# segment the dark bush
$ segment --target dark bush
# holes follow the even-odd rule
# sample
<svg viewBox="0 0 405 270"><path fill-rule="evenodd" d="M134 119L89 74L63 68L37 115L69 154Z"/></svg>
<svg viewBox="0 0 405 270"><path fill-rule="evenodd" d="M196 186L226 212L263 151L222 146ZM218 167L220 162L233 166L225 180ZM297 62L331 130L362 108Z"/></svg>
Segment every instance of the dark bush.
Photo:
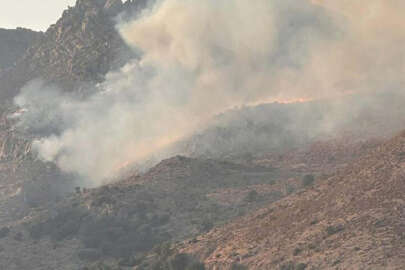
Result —
<svg viewBox="0 0 405 270"><path fill-rule="evenodd" d="M249 269L245 266L237 263L233 263L230 269L231 270L246 270Z"/></svg>
<svg viewBox="0 0 405 270"><path fill-rule="evenodd" d="M57 213L55 217L49 219L43 222L40 221L29 225L28 228L31 238L38 239L46 235L50 235L53 241L60 241L73 236L79 231L82 219L86 216L85 212L78 208L70 208L61 210Z"/></svg>
<svg viewBox="0 0 405 270"><path fill-rule="evenodd" d="M286 187L287 196L288 195L292 194L295 190L295 188L293 187L294 186L288 185Z"/></svg>
<svg viewBox="0 0 405 270"><path fill-rule="evenodd" d="M302 185L305 187L311 186L314 183L315 179L314 175L310 174L306 175L302 178Z"/></svg>
<svg viewBox="0 0 405 270"><path fill-rule="evenodd" d="M181 254L177 254L169 260L169 269L172 270L178 270L182 269L187 270L205 270L205 267L203 263L197 261L195 258L188 254L180 253Z"/></svg>
<svg viewBox="0 0 405 270"><path fill-rule="evenodd" d="M188 254L182 253L178 253L173 255L167 256L168 254L172 254L174 251L170 248L168 244L161 244L159 248L155 248L155 252L157 256L153 257L154 259L151 261L140 264L137 269L144 270L148 269L149 270L205 270L205 265L194 258L194 257Z"/></svg>
<svg viewBox="0 0 405 270"><path fill-rule="evenodd" d="M316 219L315 219L311 221L310 224L311 225L315 225L320 222Z"/></svg>
<svg viewBox="0 0 405 270"><path fill-rule="evenodd" d="M276 180L272 179L269 181L269 185L275 185L276 184Z"/></svg>
<svg viewBox="0 0 405 270"><path fill-rule="evenodd" d="M186 268L189 264L190 259L188 254L178 254L171 258L169 262L170 268L171 270L175 270L186 269Z"/></svg>
<svg viewBox="0 0 405 270"><path fill-rule="evenodd" d="M126 220L122 220L112 217L104 217L85 221L81 228L79 236L86 248L96 248L101 250L104 255L116 257L117 258L128 257L138 252L142 252L150 249L155 245L165 239L163 235L147 226L138 226Z"/></svg>
<svg viewBox="0 0 405 270"><path fill-rule="evenodd" d="M189 267L188 265L187 270L204 270L206 269L204 264L200 262L196 262L192 263Z"/></svg>
<svg viewBox="0 0 405 270"><path fill-rule="evenodd" d="M51 234L51 238L52 240L57 242L70 237L71 236L77 233L80 228L80 223L75 220L69 220L65 223L58 227L54 227L54 229L52 233Z"/></svg>
<svg viewBox="0 0 405 270"><path fill-rule="evenodd" d="M280 270L295 270L295 264L292 262L288 262L280 266Z"/></svg>
<svg viewBox="0 0 405 270"><path fill-rule="evenodd" d="M20 232L19 232L14 236L14 240L18 241L22 241L23 239L23 234Z"/></svg>
<svg viewBox="0 0 405 270"><path fill-rule="evenodd" d="M11 230L7 227L4 227L0 229L0 239L3 238L7 237L9 235L10 231Z"/></svg>
<svg viewBox="0 0 405 270"><path fill-rule="evenodd" d="M342 225L337 225L335 226L328 226L326 229L326 231L329 236L335 234L344 230L344 226Z"/></svg>
<svg viewBox="0 0 405 270"><path fill-rule="evenodd" d="M248 202L254 202L258 200L259 196L258 192L255 190L251 190L247 195L245 198L245 201Z"/></svg>
<svg viewBox="0 0 405 270"><path fill-rule="evenodd" d="M305 270L307 268L307 264L303 263L300 263L296 264L293 262L288 262L286 263L281 266L280 265L280 270Z"/></svg>
<svg viewBox="0 0 405 270"><path fill-rule="evenodd" d="M307 264L303 263L298 263L300 264L297 264L295 269L298 270L305 270L307 268Z"/></svg>
<svg viewBox="0 0 405 270"><path fill-rule="evenodd" d="M297 247L297 248L294 249L293 254L295 256L299 255L302 251L302 249Z"/></svg>
<svg viewBox="0 0 405 270"><path fill-rule="evenodd" d="M204 233L210 231L214 226L214 225L210 220L206 219L204 219L201 223L199 227L200 227L200 232Z"/></svg>

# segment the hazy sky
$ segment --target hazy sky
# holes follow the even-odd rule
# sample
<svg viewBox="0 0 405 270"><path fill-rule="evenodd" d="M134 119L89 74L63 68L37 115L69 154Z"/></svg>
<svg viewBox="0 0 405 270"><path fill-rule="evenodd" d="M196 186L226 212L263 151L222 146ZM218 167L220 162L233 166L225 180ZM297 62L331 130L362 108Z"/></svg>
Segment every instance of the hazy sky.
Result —
<svg viewBox="0 0 405 270"><path fill-rule="evenodd" d="M49 25L55 23L62 13L69 5L73 6L76 0L0 0L0 28L10 28L23 27L32 29L45 31Z"/></svg>

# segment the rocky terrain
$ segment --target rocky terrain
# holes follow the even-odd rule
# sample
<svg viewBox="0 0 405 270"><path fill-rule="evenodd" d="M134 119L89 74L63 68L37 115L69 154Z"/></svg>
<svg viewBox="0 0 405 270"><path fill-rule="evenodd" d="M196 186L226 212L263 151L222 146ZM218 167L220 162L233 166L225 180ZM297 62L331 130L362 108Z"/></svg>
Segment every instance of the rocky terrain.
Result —
<svg viewBox="0 0 405 270"><path fill-rule="evenodd" d="M18 93L19 89L31 80L38 78L57 83L62 87L70 90L79 88L83 83L96 82L101 82L107 72L124 64L130 58L134 56L121 39L115 28L115 19L118 14L124 11L130 16L144 7L148 1L128 1L124 3L120 0L78 0L75 6L65 10L61 18L46 31L40 41L29 48L23 57L17 61L14 67L0 74L0 95L1 99L13 97Z"/></svg>
<svg viewBox="0 0 405 270"><path fill-rule="evenodd" d="M1 207L4 211L0 218L4 234L0 241L0 264L8 269L80 269L85 266L89 269L102 269L108 265L117 269L168 269L165 265L175 263L179 256L187 256L187 261L199 268L202 261L208 269L225 269L245 265L250 269L300 269L306 265L315 269L347 269L346 260L365 267L364 262L384 266L370 259L372 254L384 258L380 251L373 251L373 238L394 243L387 253L395 249L402 251L402 246L385 234L371 235L373 221L363 216L362 211L379 219L382 212L390 213L389 222L401 219L381 206L373 204L375 198L383 200L391 190L379 190L391 186L375 183L391 177L390 172L401 177L401 173L393 168L402 166L400 150L391 150L393 143L396 149L402 149L403 135L381 146L383 138L362 139L351 134L300 144L293 147L265 152L236 154L218 159L175 157L163 161L143 174L133 173L115 183L94 189L77 187L75 193L73 178L60 172L55 166L36 159L31 150L31 141L13 128L12 121L4 115L2 135L1 187L2 193ZM364 192L372 202L361 202L367 209L358 209L356 198ZM357 252L349 255L343 247L359 241L364 238L364 244L349 247ZM398 269L397 253L392 253L394 263L380 259L393 269ZM362 191L363 184L377 187L372 197L367 189ZM341 225L349 234L332 242L341 233ZM352 258L357 253L363 254L363 261ZM391 229L381 225L390 237ZM368 229L364 232L357 227L361 225ZM164 244L177 242L187 240L182 244ZM66 191L70 191L68 197L63 198ZM341 209L352 209L349 214ZM327 213L337 213L333 217Z"/></svg>
<svg viewBox="0 0 405 270"><path fill-rule="evenodd" d="M16 120L14 116L21 114L20 108L16 108L12 100L26 83L36 78L41 78L46 82L53 82L65 90L78 92L81 85L101 81L106 72L112 68L121 66L128 58L133 57L115 30L115 19L118 14L125 11L122 16L132 16L146 5L147 1L128 1L124 3L120 0L79 0L74 7L70 7L62 14L61 18L44 33L36 33L27 29L7 30L0 30L1 68L8 67L0 71L0 185L2 196L1 200L2 208L6 208L9 204L13 204L13 213L6 216L8 220L21 217L30 211L26 206L32 207L59 198L59 196L72 191L75 185L72 179L76 177L66 175L61 172L52 164L47 164L38 159L32 151L32 142L34 136L15 128ZM2 56L7 49L7 57Z"/></svg>
<svg viewBox="0 0 405 270"><path fill-rule="evenodd" d="M47 266L52 265L53 269L74 269L80 266L97 264L110 265L124 269L137 265L141 269L153 269L161 263L155 256L148 255L152 248L171 250L163 244L167 241L174 242L192 238L187 243L200 243L200 234L229 222L251 213L283 198L293 198L296 192L300 193L305 189L314 184L322 183L326 173L332 174L374 149L378 143L374 141L365 141L361 143L348 145L331 142L316 143L294 159L290 158L292 154L278 157L277 161L250 159L241 164L216 160L194 159L179 156L163 161L144 174L135 174L117 182L95 189L77 188L75 193L55 204L43 202L40 206L29 207L25 204L19 209L20 217L6 226L10 231L0 242L9 248L0 253L0 262L6 263L10 269L20 269L30 265L31 269L42 269L46 257L52 252L59 255L46 262ZM322 158L326 155L334 161L325 165ZM13 196L12 200L23 200L21 193ZM16 248L25 259L15 255ZM22 239L16 240L14 235L23 235ZM329 145L332 147L319 147L319 145Z"/></svg>
<svg viewBox="0 0 405 270"><path fill-rule="evenodd" d="M12 99L27 82L37 77L78 95L105 79L106 73L124 65L128 60L139 56L128 48L116 30L117 19L137 16L152 0L78 0L44 34L22 29L0 31L0 269L15 270L106 270L202 270L273 269L277 270L358 269L405 269L405 133L392 137L405 127L405 95L397 90L345 96L334 99L303 102L289 104L275 103L236 108L217 116L208 126L173 146L182 154L161 161L145 171L128 168L122 174L95 188L88 188L78 175L62 172L55 164L39 159L32 146L35 135L17 125L18 118L24 111L14 105Z"/></svg>
<svg viewBox="0 0 405 270"><path fill-rule="evenodd" d="M247 269L402 269L405 264L405 204L403 195L405 186L405 133L402 134L378 146L372 151L330 177L319 179L315 185L286 198L272 205L199 237L195 241L180 245L180 251L193 254L206 263L208 269L229 269L236 264L247 266Z"/></svg>
<svg viewBox="0 0 405 270"><path fill-rule="evenodd" d="M22 221L23 225L16 224L8 227L12 232L3 241L13 241L13 234L20 233L25 236L18 247L21 253L25 254L19 265L9 269L30 265L32 269L41 269L41 265L32 263L35 259L45 257L48 251L32 253L36 241L53 243L62 253L75 239L77 251L70 253L70 260L78 265L85 265L95 260L130 260L141 257L146 252L168 240L180 240L209 230L214 226L225 222L268 203L279 199L287 194L282 179L293 176L272 168L258 167L248 167L230 163L211 160L199 160L182 157L176 157L164 161L143 175L134 177L96 189L78 189L75 194L51 207L46 204L33 212L30 218ZM0 262L9 265L17 258L5 250L0 256ZM62 264L54 269L73 269Z"/></svg>

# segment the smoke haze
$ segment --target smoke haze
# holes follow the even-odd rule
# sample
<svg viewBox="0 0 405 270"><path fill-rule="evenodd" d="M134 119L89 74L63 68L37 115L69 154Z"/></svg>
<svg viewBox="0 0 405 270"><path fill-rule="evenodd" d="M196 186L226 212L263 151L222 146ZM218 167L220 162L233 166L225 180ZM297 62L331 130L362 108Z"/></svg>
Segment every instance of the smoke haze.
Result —
<svg viewBox="0 0 405 270"><path fill-rule="evenodd" d="M118 23L117 29L128 45L141 55L140 60L132 60L120 70L109 72L104 83L97 86L94 94L84 98L69 96L39 81L30 84L23 89L16 102L20 107L28 109L19 122L23 126L39 122L37 134L41 138L34 142L34 147L43 159L54 162L63 170L77 173L97 183L103 178L112 176L117 170L129 162L141 162L157 152L205 128L213 116L239 106L276 101L310 100L336 97L349 93L368 93L372 91L402 90L405 67L403 47L405 40L404 23L400 13L402 4L395 0L371 1L366 6L346 1L335 3L329 1L263 0L244 1L206 0L165 0L159 2L136 19ZM345 103L334 107L317 128L332 130L336 119L350 117L345 111ZM359 99L358 106L363 109L371 105ZM300 122L306 123L306 114L300 116Z"/></svg>

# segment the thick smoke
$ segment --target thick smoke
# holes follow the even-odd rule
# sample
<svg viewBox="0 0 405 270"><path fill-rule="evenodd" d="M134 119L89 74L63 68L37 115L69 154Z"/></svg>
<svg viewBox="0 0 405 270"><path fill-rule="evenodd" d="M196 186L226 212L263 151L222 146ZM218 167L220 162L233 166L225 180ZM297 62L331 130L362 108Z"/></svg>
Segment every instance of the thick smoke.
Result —
<svg viewBox="0 0 405 270"><path fill-rule="evenodd" d="M80 100L55 91L44 99L36 98L38 93L44 93L41 85L26 87L17 99L19 105L33 104L40 109L46 107L50 120L62 118L62 124L34 143L34 147L43 159L55 162L64 170L76 172L96 182L112 175L121 167L129 162L140 162L163 149L205 127L213 116L232 108L248 104L257 104L273 101L288 101L327 98L360 91L401 89L405 64L403 57L404 33L398 0L372 1L366 6L346 5L319 1L295 0L214 0L163 0L132 21L121 22L117 27L123 38L134 50L142 55L141 60L133 60L120 70L109 73L104 83L100 84L96 93ZM337 110L339 117L348 117L344 112L335 108L326 125L333 125ZM42 118L43 113L34 115L30 109L21 119ZM44 122L44 128L54 121ZM300 116L305 123L305 115Z"/></svg>
<svg viewBox="0 0 405 270"><path fill-rule="evenodd" d="M404 110L405 102L405 93L398 91L386 91L382 92L371 92L354 95L348 95L337 98L287 104L274 103L255 106L248 106L229 111L216 117L206 129L197 132L191 137L176 144L177 149L181 149L188 155L199 157L236 159L265 156L270 153L281 154L298 147L310 147L312 142L334 138L346 138L350 137L350 141L359 141L392 136L404 128L405 118Z"/></svg>

